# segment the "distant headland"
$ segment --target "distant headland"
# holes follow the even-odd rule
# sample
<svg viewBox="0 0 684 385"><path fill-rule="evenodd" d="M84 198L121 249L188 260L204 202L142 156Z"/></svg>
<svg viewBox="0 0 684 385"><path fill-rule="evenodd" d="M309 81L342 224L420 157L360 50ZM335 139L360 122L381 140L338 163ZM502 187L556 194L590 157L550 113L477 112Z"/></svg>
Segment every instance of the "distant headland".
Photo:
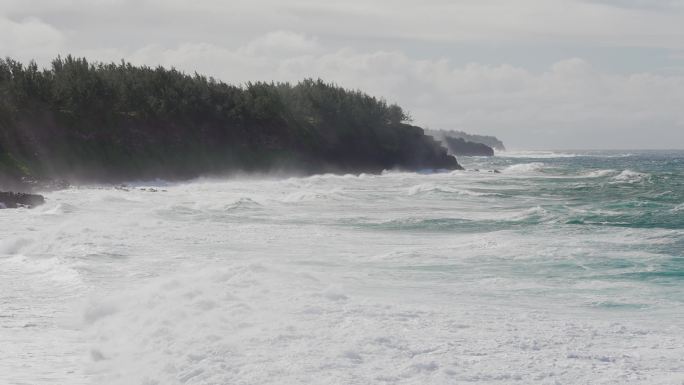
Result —
<svg viewBox="0 0 684 385"><path fill-rule="evenodd" d="M426 129L425 133L441 141L448 150L450 154L458 156L494 156L494 150L501 151L505 151L505 147L502 141L493 136L469 134L461 131L431 130Z"/></svg>
<svg viewBox="0 0 684 385"><path fill-rule="evenodd" d="M68 56L54 59L50 68L40 70L34 61L26 65L9 58L0 61L0 185L10 186L14 184L58 179L81 181L110 182L149 178L190 178L201 175L236 172L279 171L309 174L323 172L379 172L386 169L461 169L459 163L438 141L425 134L422 128L410 124L411 119L402 108L356 90L348 90L320 80L307 79L297 83L248 83L243 86L233 86L199 74L189 75L172 68L136 66L123 61L119 63L92 63L83 58Z"/></svg>

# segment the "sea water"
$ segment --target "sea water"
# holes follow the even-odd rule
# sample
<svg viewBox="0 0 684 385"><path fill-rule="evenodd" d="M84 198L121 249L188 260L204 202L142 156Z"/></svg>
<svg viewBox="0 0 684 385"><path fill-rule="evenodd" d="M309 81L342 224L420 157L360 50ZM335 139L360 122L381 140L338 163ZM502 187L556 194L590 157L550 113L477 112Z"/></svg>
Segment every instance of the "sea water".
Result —
<svg viewBox="0 0 684 385"><path fill-rule="evenodd" d="M34 209L0 210L0 384L458 384L462 383L579 384L684 384L684 152L506 152L492 158L459 158L467 171L410 173L389 171L379 175L322 175L306 177L247 176L176 183L155 182L131 183L125 188L83 186L46 193L47 204Z"/></svg>

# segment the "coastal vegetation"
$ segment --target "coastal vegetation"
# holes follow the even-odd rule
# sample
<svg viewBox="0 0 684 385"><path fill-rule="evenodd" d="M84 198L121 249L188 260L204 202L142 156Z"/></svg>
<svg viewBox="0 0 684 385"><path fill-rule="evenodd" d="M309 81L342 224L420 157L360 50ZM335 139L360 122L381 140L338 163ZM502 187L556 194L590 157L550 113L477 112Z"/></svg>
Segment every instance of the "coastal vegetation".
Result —
<svg viewBox="0 0 684 385"><path fill-rule="evenodd" d="M465 142L467 147L462 147L465 153L462 154L458 151L454 151L453 154L458 155L470 155L467 153L475 153L480 152L485 149L480 146L473 146L470 144L481 144L498 151L505 151L506 149L503 142L499 139L493 136L487 135L470 134L462 131L452 130L426 130L426 134L427 134L441 140L448 147L445 139L449 138L457 143L459 139ZM456 147L461 146L459 142ZM478 155L485 155L487 154L481 153Z"/></svg>
<svg viewBox="0 0 684 385"><path fill-rule="evenodd" d="M117 63L93 63L84 58L68 56L54 59L49 68L40 68L34 61L26 65L10 58L0 59L0 183L58 178L67 180L118 181L140 178L188 178L204 174L216 174L240 171L353 172L377 172L387 169L458 169L460 164L438 142L410 123L410 116L400 107L357 90L349 90L321 80L307 79L295 84L259 82L236 86L199 74L187 74L172 68L136 66L124 61Z"/></svg>
<svg viewBox="0 0 684 385"><path fill-rule="evenodd" d="M494 156L494 150L490 147L484 144L467 141L462 138L449 136L447 134L442 140L447 149L450 154L462 156Z"/></svg>

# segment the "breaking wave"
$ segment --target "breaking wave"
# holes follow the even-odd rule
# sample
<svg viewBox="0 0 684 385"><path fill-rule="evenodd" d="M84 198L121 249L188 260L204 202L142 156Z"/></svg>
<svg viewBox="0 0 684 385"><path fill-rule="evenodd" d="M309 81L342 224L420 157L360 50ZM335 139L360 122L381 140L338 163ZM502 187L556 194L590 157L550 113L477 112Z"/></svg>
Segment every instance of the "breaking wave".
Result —
<svg viewBox="0 0 684 385"><path fill-rule="evenodd" d="M498 157L465 159L471 171L423 174L395 171L374 175L327 175L287 179L265 178L204 179L158 187L138 186L115 190L110 185L46 192L46 204L31 210L0 210L0 377L4 383L191 385L228 384L320 384L583 383L676 383L684 355L684 325L680 322L684 305L684 177L681 157L649 153L631 157L612 157L547 155L539 160Z"/></svg>
<svg viewBox="0 0 684 385"><path fill-rule="evenodd" d="M542 171L544 168L544 163L538 162L533 162L531 163L527 163L515 164L507 167L502 170L505 173L529 173Z"/></svg>
<svg viewBox="0 0 684 385"><path fill-rule="evenodd" d="M638 172L627 169L621 172L617 175L612 178L613 180L617 182L632 183L636 183L641 182L645 180L651 176L646 173Z"/></svg>

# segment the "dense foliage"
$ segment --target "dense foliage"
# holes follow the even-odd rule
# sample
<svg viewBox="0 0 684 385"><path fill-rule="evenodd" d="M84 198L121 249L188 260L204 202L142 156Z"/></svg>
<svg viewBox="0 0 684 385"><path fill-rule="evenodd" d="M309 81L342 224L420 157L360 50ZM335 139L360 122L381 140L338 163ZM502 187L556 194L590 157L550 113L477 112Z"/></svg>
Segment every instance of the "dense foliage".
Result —
<svg viewBox="0 0 684 385"><path fill-rule="evenodd" d="M287 83L249 83L243 87L232 86L198 74L191 75L172 69L133 66L129 63L89 63L85 58L55 58L50 69L41 69L33 62L26 65L11 59L0 60L0 178L52 177L106 180L146 177L188 177L200 174L242 170L299 169L305 172L336 171L376 171L392 168L457 168L458 164L431 138L424 135L422 129L405 123L409 118L401 108L358 91L350 91L319 80L305 80L295 85Z"/></svg>

